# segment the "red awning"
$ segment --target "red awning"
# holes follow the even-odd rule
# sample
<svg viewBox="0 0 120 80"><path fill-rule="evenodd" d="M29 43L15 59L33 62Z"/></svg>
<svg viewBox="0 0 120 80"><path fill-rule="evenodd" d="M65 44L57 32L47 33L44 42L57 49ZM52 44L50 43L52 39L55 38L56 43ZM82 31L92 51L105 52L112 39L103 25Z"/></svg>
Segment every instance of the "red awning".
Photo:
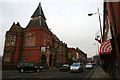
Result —
<svg viewBox="0 0 120 80"><path fill-rule="evenodd" d="M110 40L108 40L104 41L101 45L100 50L100 54L111 54L112 47L111 44Z"/></svg>

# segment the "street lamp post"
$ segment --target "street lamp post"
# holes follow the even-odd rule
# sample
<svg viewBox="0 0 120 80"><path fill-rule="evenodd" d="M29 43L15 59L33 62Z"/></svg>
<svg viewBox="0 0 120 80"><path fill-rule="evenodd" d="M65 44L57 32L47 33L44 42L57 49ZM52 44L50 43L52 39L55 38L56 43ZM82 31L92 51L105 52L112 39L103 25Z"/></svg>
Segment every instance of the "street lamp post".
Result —
<svg viewBox="0 0 120 80"><path fill-rule="evenodd" d="M100 57L99 52L99 44L94 43L94 45L97 45L98 49L98 55L96 52L95 60L98 65L99 55Z"/></svg>
<svg viewBox="0 0 120 80"><path fill-rule="evenodd" d="M94 43L94 45L97 45L98 49L98 55L99 53L99 44Z"/></svg>
<svg viewBox="0 0 120 80"><path fill-rule="evenodd" d="M99 15L99 20L100 26L101 38L101 43L102 41L102 31L101 20L100 15L99 8L97 8L98 10L98 12L94 13L89 13L88 16L91 16L97 14Z"/></svg>

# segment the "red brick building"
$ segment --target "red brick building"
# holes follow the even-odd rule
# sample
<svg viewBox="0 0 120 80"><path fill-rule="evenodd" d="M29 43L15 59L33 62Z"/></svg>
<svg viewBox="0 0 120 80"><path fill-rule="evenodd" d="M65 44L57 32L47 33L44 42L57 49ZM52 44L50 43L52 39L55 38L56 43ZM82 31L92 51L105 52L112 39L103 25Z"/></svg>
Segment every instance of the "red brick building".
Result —
<svg viewBox="0 0 120 80"><path fill-rule="evenodd" d="M76 50L78 54L78 59L80 62L85 64L87 60L87 54L82 51L82 50L77 47Z"/></svg>
<svg viewBox="0 0 120 80"><path fill-rule="evenodd" d="M51 36L53 37L53 41L51 42L53 42L52 53L54 53L56 58L54 61L56 61L56 65L58 66L63 64L66 63L67 63L66 57L68 56L66 56L67 52L67 44L66 44L59 40L59 38L55 35Z"/></svg>
<svg viewBox="0 0 120 80"><path fill-rule="evenodd" d="M40 64L44 66L59 66L65 63L68 63L68 51L69 51L72 53L72 56L73 56L73 53L75 58L76 54L76 49L71 49L74 51L71 51L67 46L67 44L60 41L58 37L50 31L48 27L46 22L46 18L44 14L40 3L37 8L31 17L31 19L26 27L27 28L22 28L18 22L16 23L14 22L9 31L6 32L5 41L4 51L3 58L3 69L6 66L8 69L8 66L15 66L20 62L30 62L36 64Z"/></svg>
<svg viewBox="0 0 120 80"><path fill-rule="evenodd" d="M81 50L78 48L74 49L76 48L68 48L68 55L67 53L68 57L67 61L70 65L71 64L74 62L78 62L85 63L87 60L87 54L86 54Z"/></svg>
<svg viewBox="0 0 120 80"><path fill-rule="evenodd" d="M14 22L9 31L6 32L5 47L4 46L3 62L3 66L8 65L17 65L20 61L29 62L37 64L37 63L49 66L59 66L59 64L62 64L66 62L65 59L65 54L67 47L67 45L58 39L49 29L47 25L45 16L42 9L41 4L39 4L39 5L32 16L31 15L31 19L26 27L27 28L22 28L19 23L15 24L15 22Z"/></svg>
<svg viewBox="0 0 120 80"><path fill-rule="evenodd" d="M73 63L73 59L74 61L76 57L76 50L73 48L68 48L67 59L68 64L72 64Z"/></svg>
<svg viewBox="0 0 120 80"><path fill-rule="evenodd" d="M87 62L89 63L93 62L93 58L87 58Z"/></svg>
<svg viewBox="0 0 120 80"><path fill-rule="evenodd" d="M22 50L22 46L21 48L22 44L21 44L23 41L23 37L24 33L23 35L23 29L18 22L16 25L14 22L13 24L10 29L10 30L6 32L6 36L4 37L6 37L4 50L3 59L3 64L10 65L11 64L15 65L21 58L22 54L21 56Z"/></svg>
<svg viewBox="0 0 120 80"><path fill-rule="evenodd" d="M112 76L117 77L118 77L118 74L120 74L119 71L120 73L120 21L119 23L120 19L120 1L118 2L108 2L106 1L108 0L104 0L107 2L105 2L104 3L104 19L103 24L104 22L103 26L104 24L103 29L103 41L105 41L109 39L110 39L111 44L112 46L112 50L110 54L101 54L101 58L104 60L105 64L105 71L110 73Z"/></svg>

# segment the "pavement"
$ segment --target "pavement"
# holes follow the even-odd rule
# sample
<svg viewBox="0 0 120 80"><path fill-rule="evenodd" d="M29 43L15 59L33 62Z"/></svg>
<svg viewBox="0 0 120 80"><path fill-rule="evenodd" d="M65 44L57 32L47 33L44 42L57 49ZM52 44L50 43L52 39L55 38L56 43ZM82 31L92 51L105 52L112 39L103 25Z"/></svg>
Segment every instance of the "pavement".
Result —
<svg viewBox="0 0 120 80"><path fill-rule="evenodd" d="M102 68L103 67L97 66L95 66L92 72L92 74L89 80L97 79L98 80L120 80L120 78L118 78L116 79L111 77L110 74L105 72ZM120 76L119 75L119 77L120 77Z"/></svg>
<svg viewBox="0 0 120 80"><path fill-rule="evenodd" d="M104 71L100 66L96 66L95 65L94 70L92 74L94 74L90 77L93 78L111 78L111 75L110 77L109 73L104 72Z"/></svg>

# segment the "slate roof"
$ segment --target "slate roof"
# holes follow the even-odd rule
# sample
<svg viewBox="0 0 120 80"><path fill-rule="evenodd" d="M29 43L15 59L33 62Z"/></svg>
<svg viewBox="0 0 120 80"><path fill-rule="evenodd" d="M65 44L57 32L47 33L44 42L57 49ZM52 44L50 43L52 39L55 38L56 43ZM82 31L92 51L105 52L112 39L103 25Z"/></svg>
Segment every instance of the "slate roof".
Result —
<svg viewBox="0 0 120 80"><path fill-rule="evenodd" d="M40 16L46 20L46 19L43 12L41 5L41 3L39 3L39 5L32 16L30 17L32 18Z"/></svg>
<svg viewBox="0 0 120 80"><path fill-rule="evenodd" d="M54 34L52 36L54 40L56 40L60 41L58 37Z"/></svg>
<svg viewBox="0 0 120 80"><path fill-rule="evenodd" d="M40 2L37 8L31 17L32 18L28 24L26 28L37 27L38 26L42 26L49 30L48 25L47 27L46 19L43 12L41 5L41 4Z"/></svg>

